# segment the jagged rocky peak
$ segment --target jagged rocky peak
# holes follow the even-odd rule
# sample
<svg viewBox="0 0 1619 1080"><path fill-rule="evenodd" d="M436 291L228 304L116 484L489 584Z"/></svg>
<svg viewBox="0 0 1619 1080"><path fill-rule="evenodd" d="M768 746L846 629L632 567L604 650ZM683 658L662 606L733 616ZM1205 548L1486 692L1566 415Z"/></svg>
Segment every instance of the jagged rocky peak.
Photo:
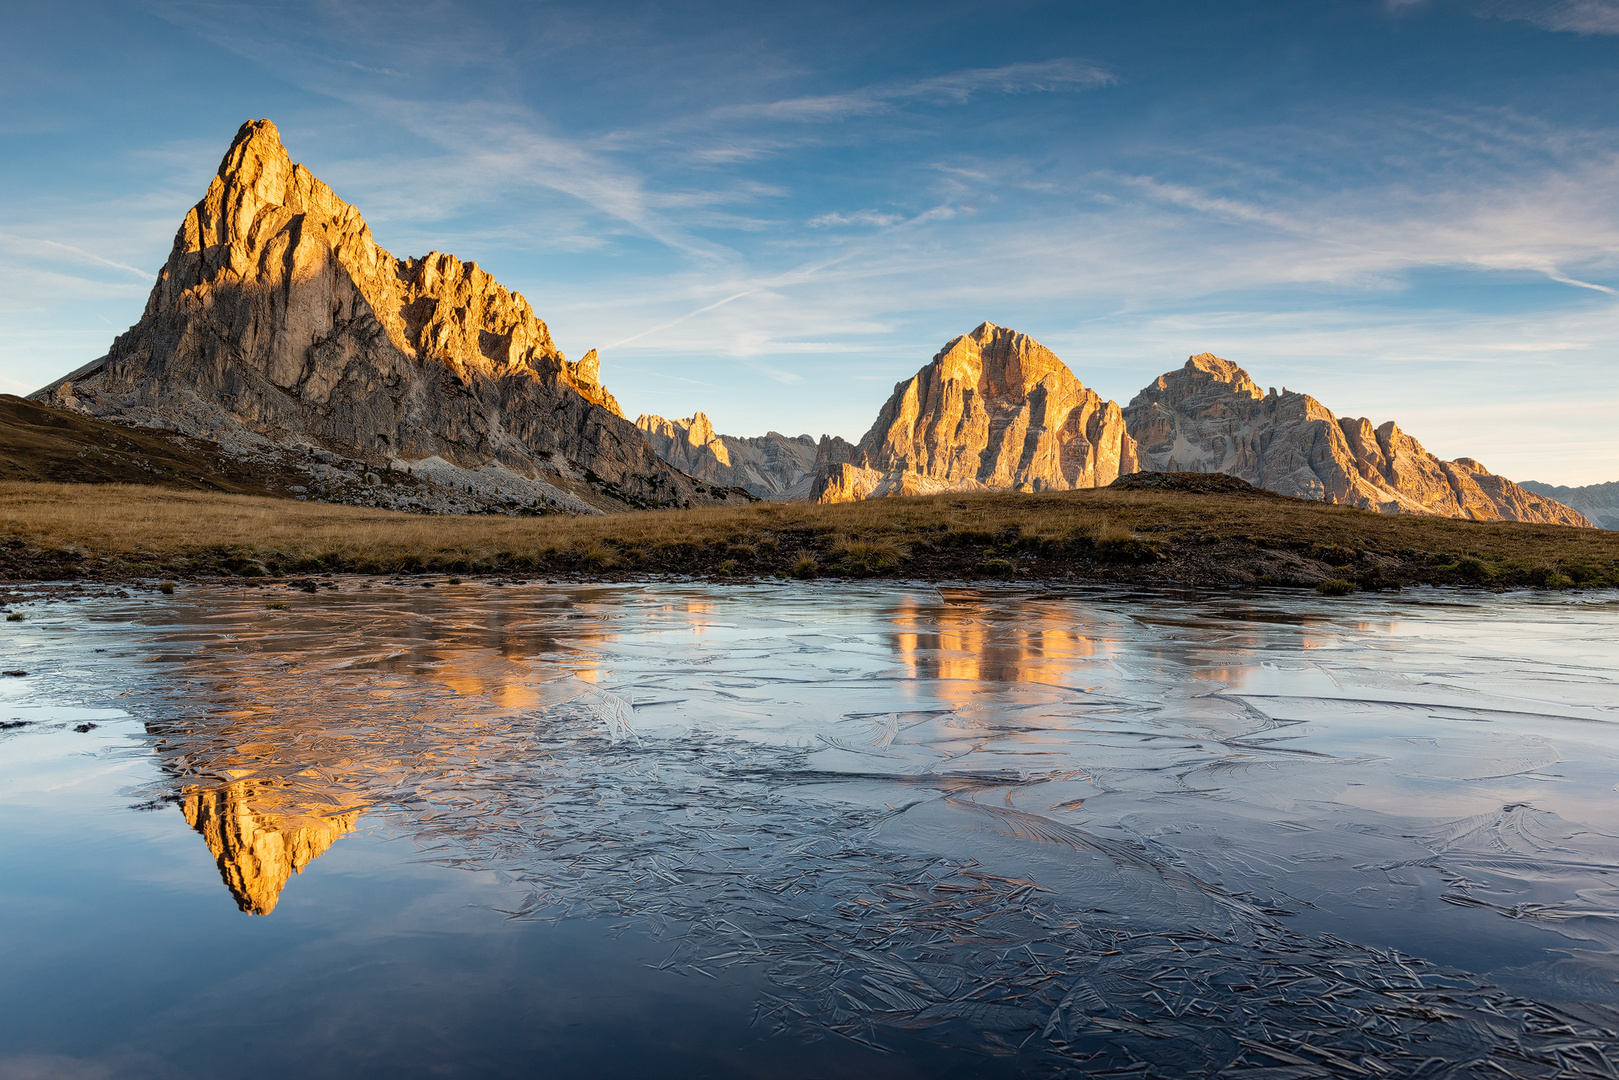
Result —
<svg viewBox="0 0 1619 1080"><path fill-rule="evenodd" d="M228 443L244 434L282 444L311 444L380 464L422 464L457 487L493 484L496 490L574 506L682 505L707 495L656 457L602 384L596 353L570 364L524 296L504 288L477 265L439 252L399 260L377 245L359 212L289 156L273 123L263 119L243 124L202 200L186 215L139 323L117 339L107 355L34 395L36 399L149 426L166 427Z"/></svg>
<svg viewBox="0 0 1619 1080"><path fill-rule="evenodd" d="M1257 400L1267 396L1242 368L1209 352L1190 356L1181 369L1161 375L1144 393L1156 392L1175 397L1186 397L1202 392L1213 392L1219 394L1243 394Z"/></svg>
<svg viewBox="0 0 1619 1080"><path fill-rule="evenodd" d="M1589 526L1585 517L1492 473L1470 457L1442 462L1391 421L1374 428L1368 419L1340 419L1314 397L1286 390L1263 393L1243 369L1211 354L1200 354L1150 383L1124 410L1125 421L1137 444L1144 471L1227 473L1278 493L1378 510L1488 520L1517 520Z"/></svg>
<svg viewBox="0 0 1619 1080"><path fill-rule="evenodd" d="M757 498L778 501L806 498L815 476L819 445L809 434L791 437L772 431L761 437L747 438L717 434L708 416L699 410L689 418L671 420L660 416L644 414L635 422L662 460L696 478L721 487L739 487Z"/></svg>
<svg viewBox="0 0 1619 1080"><path fill-rule="evenodd" d="M1134 440L1127 434L1120 407L1084 386L1057 356L1026 334L985 322L969 333L951 340L912 378L898 385L848 463L826 463L817 482L815 496L821 502L837 502L883 495L971 489L1062 490L1103 486L1137 467Z"/></svg>
<svg viewBox="0 0 1619 1080"><path fill-rule="evenodd" d="M601 382L599 357L596 349L591 349L576 363L564 363L564 373L575 390L587 399L621 417L625 416L617 401Z"/></svg>

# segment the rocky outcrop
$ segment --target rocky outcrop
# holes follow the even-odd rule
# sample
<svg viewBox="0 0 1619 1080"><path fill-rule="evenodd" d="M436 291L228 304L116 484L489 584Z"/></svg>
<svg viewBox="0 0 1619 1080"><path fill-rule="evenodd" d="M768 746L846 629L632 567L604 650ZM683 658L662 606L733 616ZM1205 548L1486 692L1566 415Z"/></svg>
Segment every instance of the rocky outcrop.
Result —
<svg viewBox="0 0 1619 1080"><path fill-rule="evenodd" d="M443 253L398 260L377 245L358 211L289 157L273 124L263 120L243 125L203 199L187 214L138 324L116 339L107 355L34 395L37 400L232 444L243 434L276 444L308 443L380 465L407 466L420 462L471 488L490 474L558 503L581 499L594 506L685 505L706 495L692 480L661 462L602 385L596 353L569 364L524 297L506 290L476 265Z"/></svg>
<svg viewBox="0 0 1619 1080"><path fill-rule="evenodd" d="M1189 358L1183 367L1157 378L1124 409L1125 423L1138 444L1141 468L1152 472L1224 472L1280 494L1352 505L1367 509L1486 520L1513 520L1589 526L1584 516L1494 474L1469 457L1446 462L1433 455L1391 421L1374 428L1368 419L1341 419L1312 397L1286 390L1263 392L1239 366L1207 353Z"/></svg>
<svg viewBox="0 0 1619 1080"><path fill-rule="evenodd" d="M566 382L585 399L609 411L620 418L624 418L624 414L617 401L600 382L600 362L597 350L591 348L576 364L562 360L562 372Z"/></svg>
<svg viewBox="0 0 1619 1080"><path fill-rule="evenodd" d="M1101 487L1137 467L1134 441L1127 433L1120 408L1084 386L1056 356L1028 336L986 322L969 334L953 339L915 377L898 385L847 463L826 463L812 496L824 503L856 498L953 490L1007 489L1029 491Z"/></svg>
<svg viewBox="0 0 1619 1080"><path fill-rule="evenodd" d="M270 809L277 802L270 791L245 780L223 787L188 791L181 806L186 820L204 839L219 868L224 883L243 912L265 916L273 910L288 879L326 851L340 837L354 829L360 811L315 816L282 808Z"/></svg>
<svg viewBox="0 0 1619 1080"><path fill-rule="evenodd" d="M1522 481L1519 486L1536 494L1556 501L1578 512L1591 520L1600 528L1611 530L1619 529L1619 481L1577 487L1549 485L1535 481Z"/></svg>
<svg viewBox="0 0 1619 1080"><path fill-rule="evenodd" d="M844 440L823 436L820 446L809 434L791 437L772 431L761 437L744 438L717 434L705 413L698 412L690 418L671 420L655 415L641 415L636 422L659 457L668 464L700 480L721 487L740 487L757 498L777 501L806 499L814 482L819 453L839 453L839 447L853 450Z"/></svg>

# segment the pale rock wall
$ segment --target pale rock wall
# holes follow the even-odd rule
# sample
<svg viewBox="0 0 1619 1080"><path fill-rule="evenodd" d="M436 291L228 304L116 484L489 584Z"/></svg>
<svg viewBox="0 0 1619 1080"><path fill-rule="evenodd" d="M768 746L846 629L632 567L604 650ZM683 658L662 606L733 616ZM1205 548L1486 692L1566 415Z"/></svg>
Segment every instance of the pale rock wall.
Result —
<svg viewBox="0 0 1619 1080"><path fill-rule="evenodd" d="M1442 462L1391 421L1374 429L1367 419L1340 419L1311 396L1285 390L1264 392L1234 363L1203 353L1154 381L1124 408L1125 422L1138 444L1142 469L1149 471L1225 472L1277 493L1377 510L1487 520L1515 520L1589 526L1585 517L1494 474L1470 458Z"/></svg>
<svg viewBox="0 0 1619 1080"><path fill-rule="evenodd" d="M1611 530L1619 529L1619 482L1613 482L1575 487L1550 485L1534 481L1522 481L1519 486L1538 495L1554 500L1582 514L1596 523L1598 527Z"/></svg>
<svg viewBox="0 0 1619 1080"><path fill-rule="evenodd" d="M571 489L604 505L685 505L698 495L691 481L659 460L601 385L596 354L570 365L524 298L503 288L476 265L443 253L398 260L376 244L360 214L302 166L292 163L273 124L261 120L243 125L203 199L187 214L138 324L116 339L107 356L35 394L35 400L216 439L244 429L283 442L310 441L369 460L407 462L436 457L471 470L491 463Z"/></svg>
<svg viewBox="0 0 1619 1080"><path fill-rule="evenodd" d="M645 413L635 421L659 457L667 463L700 480L722 487L739 487L761 499L781 501L807 498L816 474L818 443L807 434L792 438L773 431L759 437L746 438L717 434L705 413L698 412L690 418L672 420Z"/></svg>

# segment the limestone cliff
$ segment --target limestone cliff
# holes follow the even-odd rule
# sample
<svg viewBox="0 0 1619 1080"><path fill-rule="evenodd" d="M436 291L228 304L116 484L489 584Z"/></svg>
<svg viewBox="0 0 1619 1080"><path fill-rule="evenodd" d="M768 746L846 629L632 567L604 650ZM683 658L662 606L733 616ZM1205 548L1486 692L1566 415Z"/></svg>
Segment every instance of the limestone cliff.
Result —
<svg viewBox="0 0 1619 1080"><path fill-rule="evenodd" d="M325 852L340 836L354 829L359 810L317 816L277 806L273 792L245 780L223 787L188 791L181 806L186 820L203 838L215 858L223 880L242 912L267 916L274 908L289 878Z"/></svg>
<svg viewBox="0 0 1619 1080"><path fill-rule="evenodd" d="M279 444L309 443L383 465L422 462L470 485L487 472L521 479L543 493L569 493L597 506L685 505L701 494L691 480L658 459L600 382L599 362L593 350L576 364L567 362L525 298L504 288L477 266L441 253L399 260L377 245L359 212L287 155L274 125L265 120L243 124L203 199L187 214L138 324L116 339L107 355L34 395L36 400L225 442L244 431Z"/></svg>
<svg viewBox="0 0 1619 1080"><path fill-rule="evenodd" d="M1237 364L1203 353L1149 384L1123 411L1128 430L1138 445L1142 470L1169 472L1224 472L1285 495L1336 502L1375 510L1488 520L1515 520L1589 526L1584 516L1494 474L1470 458L1441 461L1391 421L1374 428L1368 419L1340 419L1311 396L1286 390L1263 392Z"/></svg>
<svg viewBox="0 0 1619 1080"><path fill-rule="evenodd" d="M1060 359L1029 336L985 322L969 334L952 339L916 376L898 385L848 462L824 461L813 495L821 503L893 494L915 494L966 489L1063 490L1104 486L1137 468L1136 452L1119 407L1083 385Z"/></svg>
<svg viewBox="0 0 1619 1080"><path fill-rule="evenodd" d="M1593 521L1600 528L1612 530L1619 529L1619 481L1577 487L1549 485L1534 481L1522 481L1521 487L1536 494L1556 501L1582 514Z"/></svg>
<svg viewBox="0 0 1619 1080"><path fill-rule="evenodd" d="M698 412L690 418L671 420L655 415L641 415L636 422L662 461L700 480L722 487L740 487L759 499L776 500L806 499L814 481L820 446L809 434L791 437L772 431L761 437L746 438L717 434L705 413ZM837 438L830 442L849 445Z"/></svg>

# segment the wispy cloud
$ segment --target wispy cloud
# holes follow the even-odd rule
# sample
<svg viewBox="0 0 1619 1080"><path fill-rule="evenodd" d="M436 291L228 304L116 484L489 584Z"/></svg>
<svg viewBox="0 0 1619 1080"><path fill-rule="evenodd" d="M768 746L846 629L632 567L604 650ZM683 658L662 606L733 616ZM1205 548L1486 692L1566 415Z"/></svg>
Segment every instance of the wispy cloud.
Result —
<svg viewBox="0 0 1619 1080"><path fill-rule="evenodd" d="M139 280L150 282L154 274L154 270L146 270L111 259L77 246L43 238L23 236L8 232L0 231L0 249L8 248L77 263L110 268L132 276Z"/></svg>
<svg viewBox="0 0 1619 1080"><path fill-rule="evenodd" d="M819 215L806 222L810 227L818 229L851 226L884 227L898 223L904 219L904 215L870 210L862 210L845 214L833 212Z"/></svg>
<svg viewBox="0 0 1619 1080"><path fill-rule="evenodd" d="M1482 13L1499 18L1527 22L1548 30L1591 35L1619 34L1619 0L1498 0L1482 8Z"/></svg>
<svg viewBox="0 0 1619 1080"><path fill-rule="evenodd" d="M371 112L392 116L449 154L446 162L461 179L449 177L466 199L468 177L484 197L538 185L572 197L649 238L693 257L725 261L735 256L729 249L699 236L659 209L660 198L637 172L590 151L582 142L548 132L543 118L520 106L502 106L480 101L467 103L423 103L372 94L354 94L348 99Z"/></svg>
<svg viewBox="0 0 1619 1080"><path fill-rule="evenodd" d="M1124 182L1151 197L1220 221L1258 226L1284 240L1302 243L1293 279L1341 283L1426 267L1463 267L1494 271L1529 271L1563 284L1619 296L1612 287L1575 277L1569 266L1614 267L1612 254L1619 237L1619 209L1610 193L1619 181L1619 158L1590 163L1580 174L1546 176L1500 189L1423 195L1408 191L1367 192L1319 203L1281 207L1259 206L1177 184L1163 184L1146 177L1125 177Z"/></svg>
<svg viewBox="0 0 1619 1080"><path fill-rule="evenodd" d="M902 104L961 105L980 93L1021 94L1080 90L1114 83L1117 77L1107 69L1067 58L1040 62L1021 62L993 68L970 69L926 78L889 82L838 93L797 97L765 102L729 105L714 109L708 115L714 119L759 119L821 123L887 111Z"/></svg>

